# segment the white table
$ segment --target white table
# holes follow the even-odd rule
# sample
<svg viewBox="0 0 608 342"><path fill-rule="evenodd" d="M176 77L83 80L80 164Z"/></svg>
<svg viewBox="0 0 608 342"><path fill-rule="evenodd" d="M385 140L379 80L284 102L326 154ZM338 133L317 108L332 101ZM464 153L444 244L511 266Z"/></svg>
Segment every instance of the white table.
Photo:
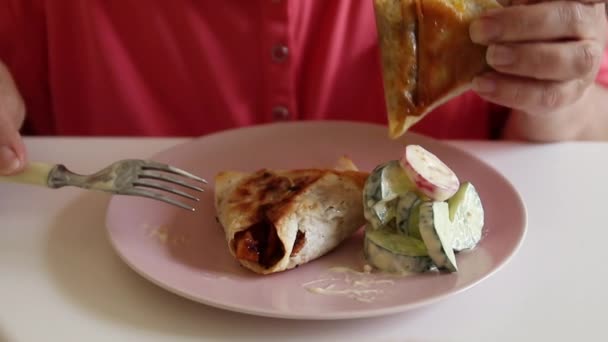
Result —
<svg viewBox="0 0 608 342"><path fill-rule="evenodd" d="M117 257L107 240L104 225L108 195L71 189L51 190L0 183L0 341L190 341L213 340L311 341L330 340L407 341L608 341L608 272L604 263L608 258L608 204L604 197L608 191L608 143L570 143L546 145L530 145L478 142L453 142L499 169L521 191L529 211L529 231L522 249L508 265L495 275L470 290L428 307L403 314L372 319L320 322L278 320L248 316L214 309L181 298L156 287L133 272ZM125 157L145 157L182 141L178 139L125 139L27 138L31 159L63 162L81 172L94 171L114 160Z"/></svg>

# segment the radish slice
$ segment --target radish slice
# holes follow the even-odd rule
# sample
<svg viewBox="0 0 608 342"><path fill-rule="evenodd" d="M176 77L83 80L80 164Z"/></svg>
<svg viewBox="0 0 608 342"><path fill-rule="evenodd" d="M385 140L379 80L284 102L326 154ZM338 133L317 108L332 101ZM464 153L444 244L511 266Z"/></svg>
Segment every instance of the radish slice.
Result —
<svg viewBox="0 0 608 342"><path fill-rule="evenodd" d="M405 154L401 161L408 176L415 185L419 192L435 201L445 201L454 195L458 190L460 185L456 174L436 156L419 145L408 145L405 150Z"/></svg>

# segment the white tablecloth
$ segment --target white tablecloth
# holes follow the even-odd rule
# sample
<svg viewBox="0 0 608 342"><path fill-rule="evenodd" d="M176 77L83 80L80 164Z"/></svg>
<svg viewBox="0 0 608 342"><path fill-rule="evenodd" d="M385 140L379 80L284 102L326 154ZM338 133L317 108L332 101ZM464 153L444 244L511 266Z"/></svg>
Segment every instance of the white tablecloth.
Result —
<svg viewBox="0 0 608 342"><path fill-rule="evenodd" d="M608 341L608 272L603 264L608 258L608 204L604 197L608 190L608 143L569 143L544 145L480 142L452 142L498 168L516 187L525 199L529 216L529 230L522 249L506 267L474 288L428 307L402 314L370 319L318 322L267 319L223 311L192 302L160 289L131 271L116 255L107 240L104 224L108 195L67 188L55 190L10 184L0 184L0 341L190 341L213 340L311 341L320 340L419 341ZM60 161L81 172L94 171L115 160L126 157L146 157L182 141L178 139L128 139L28 138L27 144L32 160Z"/></svg>

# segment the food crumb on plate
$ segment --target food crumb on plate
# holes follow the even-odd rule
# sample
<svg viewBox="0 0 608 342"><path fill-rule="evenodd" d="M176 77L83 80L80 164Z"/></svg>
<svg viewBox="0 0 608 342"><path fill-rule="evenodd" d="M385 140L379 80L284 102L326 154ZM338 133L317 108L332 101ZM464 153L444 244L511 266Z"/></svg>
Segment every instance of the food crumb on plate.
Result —
<svg viewBox="0 0 608 342"><path fill-rule="evenodd" d="M183 235L177 235L169 234L170 226L166 225L162 225L154 227L148 224L141 225L148 230L148 236L156 239L163 244L182 245L187 242L187 237Z"/></svg>

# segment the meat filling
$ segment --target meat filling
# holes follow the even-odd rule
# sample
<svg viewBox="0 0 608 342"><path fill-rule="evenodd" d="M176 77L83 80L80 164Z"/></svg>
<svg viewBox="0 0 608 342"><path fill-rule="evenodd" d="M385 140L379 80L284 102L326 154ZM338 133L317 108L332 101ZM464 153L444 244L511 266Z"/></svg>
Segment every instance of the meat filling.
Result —
<svg viewBox="0 0 608 342"><path fill-rule="evenodd" d="M263 221L254 225L248 229L240 232L236 234L234 239L236 256L239 259L257 263L266 268L273 267L285 254L285 250L279 238L274 225L267 221ZM304 232L298 231L292 251L291 256L296 255L303 247L306 241Z"/></svg>
<svg viewBox="0 0 608 342"><path fill-rule="evenodd" d="M259 171L257 176L242 185L239 189L239 194L243 199L242 204L245 208L255 202L261 203L258 208L255 219L258 223L254 224L247 229L235 234L233 244L237 259L258 263L261 267L270 268L285 256L286 251L278 236L276 228L272 222L280 215L284 209L297 194L318 179L319 175L311 177L304 175L292 178L282 176L278 176L267 171ZM291 255L295 255L302 249L305 242L305 234L298 230ZM254 193L257 198L252 203L249 199ZM247 190L251 187L259 188L257 192Z"/></svg>
<svg viewBox="0 0 608 342"><path fill-rule="evenodd" d="M291 256L294 256L298 254L304 246L304 245L306 241L305 233L301 231L298 230L294 244L292 251Z"/></svg>

